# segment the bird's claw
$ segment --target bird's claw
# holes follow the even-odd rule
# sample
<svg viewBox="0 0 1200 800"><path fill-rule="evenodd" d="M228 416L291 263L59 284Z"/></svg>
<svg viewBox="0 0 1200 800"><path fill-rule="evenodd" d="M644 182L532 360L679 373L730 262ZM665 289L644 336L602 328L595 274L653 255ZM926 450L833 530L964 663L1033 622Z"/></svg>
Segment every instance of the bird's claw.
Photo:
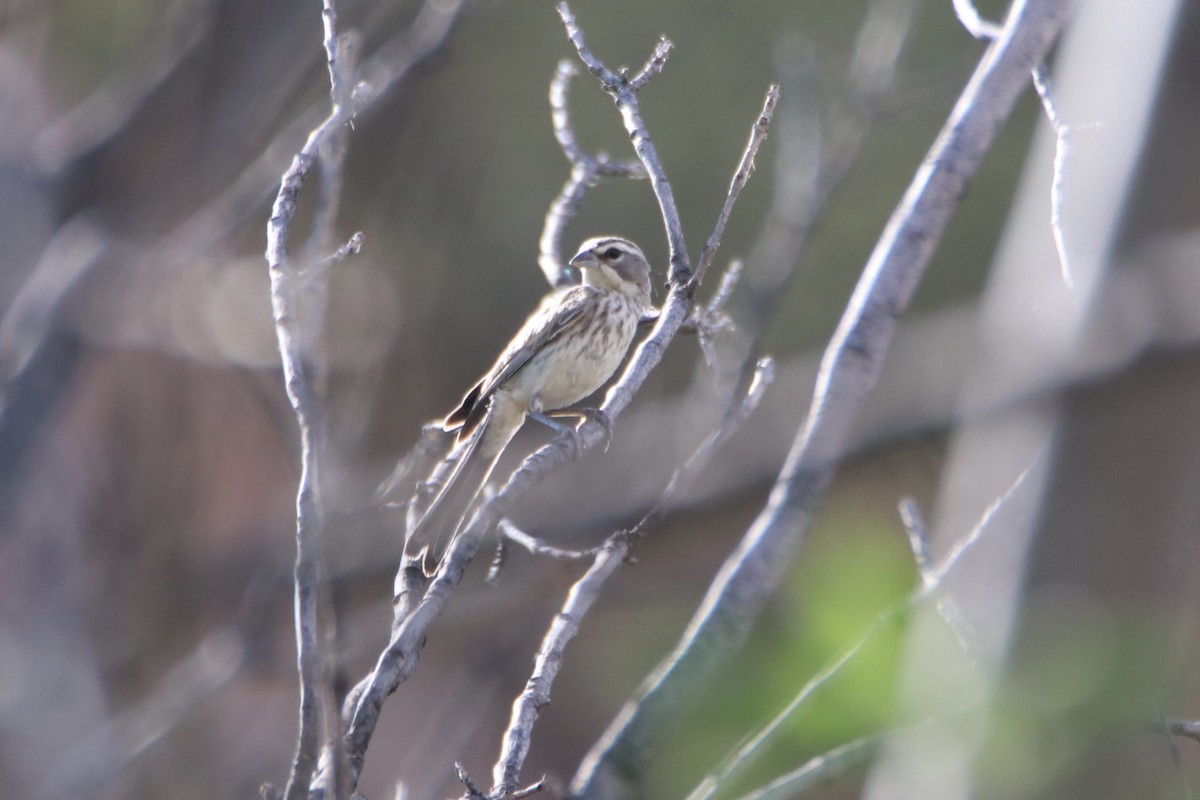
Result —
<svg viewBox="0 0 1200 800"><path fill-rule="evenodd" d="M583 445L581 437L577 429L570 427L566 427L564 434L568 440L572 459L578 460L582 458L583 454Z"/></svg>
<svg viewBox="0 0 1200 800"><path fill-rule="evenodd" d="M581 409L581 414L589 421L593 421L599 424L603 431L603 451L607 453L612 441L614 428L612 419L606 412L598 408L590 408L586 409Z"/></svg>

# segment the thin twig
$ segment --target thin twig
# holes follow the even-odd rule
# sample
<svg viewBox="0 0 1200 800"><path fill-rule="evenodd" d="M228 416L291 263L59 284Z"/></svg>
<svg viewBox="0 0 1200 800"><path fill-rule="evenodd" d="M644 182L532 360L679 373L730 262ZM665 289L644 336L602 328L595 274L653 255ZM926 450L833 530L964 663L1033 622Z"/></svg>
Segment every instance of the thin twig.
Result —
<svg viewBox="0 0 1200 800"><path fill-rule="evenodd" d="M551 286L557 287L574 283L576 279L565 266L561 254L561 238L567 222L575 216L586 192L600 177L615 176L634 178L646 178L645 168L638 162L612 162L603 154L592 156L579 145L571 124L568 102L569 81L578 71L572 62L563 60L558 65L550 86L549 97L552 125L555 137L572 167L568 179L548 209L539 243L539 265Z"/></svg>
<svg viewBox="0 0 1200 800"><path fill-rule="evenodd" d="M812 758L796 769L789 772L757 790L743 796L738 800L783 800L793 798L855 765L866 761L878 748L886 735L874 735L859 738L841 745Z"/></svg>
<svg viewBox="0 0 1200 800"><path fill-rule="evenodd" d="M719 387L722 388L720 367L717 343L715 337L722 332L733 328L734 324L724 310L743 273L744 263L743 259L734 259L722 275L721 280L713 297L706 306L695 308L686 327L695 331L707 368ZM736 386L730 396L736 396Z"/></svg>
<svg viewBox="0 0 1200 800"><path fill-rule="evenodd" d="M732 382L734 395L751 379L750 367L763 350L766 333L796 275L809 235L829 206L829 200L848 175L898 72L897 67L915 15L915 0L873 0L856 35L854 59L848 72L849 94L821 123L796 105L782 117L775 169L775 191L768 218L749 257L750 269L745 310L734 318L739 344L732 360L742 367ZM805 73L784 75L800 85ZM817 104L802 95L800 102L808 106Z"/></svg>
<svg viewBox="0 0 1200 800"><path fill-rule="evenodd" d="M1034 86L1042 103L1044 112L1055 136L1055 153L1053 161L1051 191L1051 228L1064 283L1069 287L1074 285L1073 273L1063 223L1063 212L1066 197L1067 165L1070 148L1069 138L1076 129L1064 121L1058 109L1050 84L1048 73L1044 64L1039 64L1032 72Z"/></svg>
<svg viewBox="0 0 1200 800"><path fill-rule="evenodd" d="M517 790L520 784L520 773L531 744L533 728L541 708L550 702L550 691L562 663L565 648L578 631L580 622L595 602L605 581L623 562L630 548L630 538L621 533L610 537L596 555L593 564L571 588L563 605L546 634L536 657L533 671L523 691L514 701L509 725L503 738L502 751L493 769L493 788L489 795L492 800L501 800Z"/></svg>
<svg viewBox="0 0 1200 800"><path fill-rule="evenodd" d="M934 576L933 572L935 564L929 548L930 536L924 517L915 499L911 497L903 497L898 505L898 511L904 528L908 537L911 551L921 579L923 584L928 585Z"/></svg>
<svg viewBox="0 0 1200 800"><path fill-rule="evenodd" d="M313 320L299 318L308 303L299 273L288 261L287 242L300 191L324 143L352 118L354 108L345 101L338 59L337 15L334 0L323 0L324 40L331 82L331 112L323 124L314 129L282 178L267 230L266 256L270 271L272 305L287 394L299 426L301 450L301 472L297 495L297 510L294 614L295 618L300 695L298 743L285 793L286 800L306 798L322 741L320 693L324 682L317 614L322 593L321 549L324 523L319 470L326 436L325 408L314 385L311 344L320 339L321 331L305 327ZM319 325L324 311L314 309Z"/></svg>
<svg viewBox="0 0 1200 800"><path fill-rule="evenodd" d="M774 380L774 361L768 357L757 361L754 372L755 376L744 396L731 402L719 425L675 472L652 507L631 530L632 534L643 535L646 530L661 519L676 505L717 450L757 408L766 390Z"/></svg>
<svg viewBox="0 0 1200 800"><path fill-rule="evenodd" d="M565 561L583 561L596 556L598 549L594 548L586 550L570 550L556 547L519 529L510 520L502 519L497 526L500 534L505 538L519 545L533 555Z"/></svg>
<svg viewBox="0 0 1200 800"><path fill-rule="evenodd" d="M467 790L464 798L471 800L484 800L485 796L475 783L461 763L455 762L454 767L457 777Z"/></svg>
<svg viewBox="0 0 1200 800"><path fill-rule="evenodd" d="M1043 110L1055 136L1055 155L1053 161L1051 191L1051 230L1064 283L1069 287L1075 285L1062 221L1065 201L1066 167L1069 150L1069 137L1074 131L1073 127L1066 123L1059 110L1050 86L1049 75L1044 63L1039 63L1032 70L1032 81L1043 106ZM955 12L961 24L977 39L988 41L995 39L1001 31L1001 26L982 17L974 6L972 0L952 0Z"/></svg>
<svg viewBox="0 0 1200 800"><path fill-rule="evenodd" d="M758 119L753 126L741 160L734 174L727 192L725 201L713 230L702 251L692 281L697 285L703 278L712 261L729 219L733 205L749 178L755 167L755 158L762 143L766 138L780 95L779 85L771 85L766 94L763 107Z"/></svg>
<svg viewBox="0 0 1200 800"><path fill-rule="evenodd" d="M626 706L586 758L572 785L572 793L582 798L623 797L638 783L664 735L718 669L740 648L765 601L774 592L803 541L828 486L854 422L876 384L899 316L904 312L949 219L1027 81L1027 75L1042 59L1064 23L1070 3L1065 0L1016 0L1003 34L988 50L872 254L824 358L810 411L765 506L721 571L677 647Z"/></svg>
<svg viewBox="0 0 1200 800"><path fill-rule="evenodd" d="M840 673L884 628L931 598L965 654L972 657L973 649L960 619L947 615L944 610L953 603L942 589L944 582L953 569L981 538L998 511L1017 491L1037 461L1036 457L1033 462L1020 472L1008 489L987 507L976 524L955 543L946 558L935 564L927 551L924 524L915 502L908 501L901 504L906 529L921 581L920 585L901 603L880 613L845 650L809 679L788 704L722 763L720 769L706 777L686 800L706 800L749 766L765 744L776 735L797 710Z"/></svg>

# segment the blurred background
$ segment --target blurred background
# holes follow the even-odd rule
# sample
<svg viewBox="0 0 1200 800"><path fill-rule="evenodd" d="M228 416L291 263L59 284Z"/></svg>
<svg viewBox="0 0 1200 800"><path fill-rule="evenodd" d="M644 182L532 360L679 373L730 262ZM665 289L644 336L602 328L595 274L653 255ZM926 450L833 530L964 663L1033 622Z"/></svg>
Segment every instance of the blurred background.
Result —
<svg viewBox="0 0 1200 800"><path fill-rule="evenodd" d="M1200 154L1200 4L1160 0L1143 4L1083 4L1051 67L1070 146L1063 168L1065 267L1049 227L1056 141L1033 91L1027 92L963 201L913 304L815 530L745 651L655 761L645 796L681 796L829 661L871 632L850 663L781 727L764 756L722 791L731 798L843 743L871 736L863 757L808 797L1187 797L1200 776L1200 744L1167 736L1164 719L1200 717L1197 653L1200 624ZM271 313L263 234L280 175L329 106L319 4L272 0L0 0L0 376L0 797L251 798L264 781L283 783L294 747L297 689L290 610L298 436L282 386ZM674 644L714 573L757 512L808 407L817 362L878 235L983 52L943 0L575 2L573 8L593 50L610 65L641 66L660 34L677 45L664 71L641 94L645 118L675 190L693 258L708 235L768 83L782 84L781 109L701 297L735 256L747 263L710 365L693 337L681 336L617 425L612 450L569 465L530 494L514 521L555 544L588 547L645 512L675 468L712 428L743 357L763 351L778 359L778 375L757 412L614 578L574 644L536 731L525 775L566 781L630 692ZM363 252L334 267L327 321L331 585L340 619L334 646L348 680L359 679L387 639L401 528L371 497L428 421L449 411L548 288L536 262L544 213L570 170L550 129L547 88L559 60L573 56L552 3L432 0L424 13L446 26L429 55L399 74L419 3L342 0L340 22L382 93L350 130L335 240L363 232ZM454 760L484 784L539 640L580 567L512 553L496 586L477 562L431 633L417 674L387 702L359 787L369 797L456 795ZM655 265L660 300L667 246L647 183L606 179L589 192L562 245L610 232L639 241ZM941 615L928 603L902 608L920 580L895 506L911 496L928 518L937 556L989 520L946 582ZM571 110L580 144L625 160L633 155L610 101L586 74L572 83ZM309 183L291 244L299 262L327 255L303 250L317 179ZM536 429L519 437L512 462L547 438ZM1007 4L987 1L979 11L999 20Z"/></svg>

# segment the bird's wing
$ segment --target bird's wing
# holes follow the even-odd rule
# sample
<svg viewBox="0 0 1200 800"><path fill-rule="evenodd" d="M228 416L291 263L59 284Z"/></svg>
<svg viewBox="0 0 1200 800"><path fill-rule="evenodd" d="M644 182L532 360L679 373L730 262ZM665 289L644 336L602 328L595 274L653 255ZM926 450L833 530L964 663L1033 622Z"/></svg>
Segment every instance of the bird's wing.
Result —
<svg viewBox="0 0 1200 800"><path fill-rule="evenodd" d="M447 423L461 423L464 432L471 430L482 417L492 394L546 345L585 321L586 313L593 301L594 288L585 286L574 286L563 292L549 296L514 337L488 373L468 395L462 406L447 418Z"/></svg>

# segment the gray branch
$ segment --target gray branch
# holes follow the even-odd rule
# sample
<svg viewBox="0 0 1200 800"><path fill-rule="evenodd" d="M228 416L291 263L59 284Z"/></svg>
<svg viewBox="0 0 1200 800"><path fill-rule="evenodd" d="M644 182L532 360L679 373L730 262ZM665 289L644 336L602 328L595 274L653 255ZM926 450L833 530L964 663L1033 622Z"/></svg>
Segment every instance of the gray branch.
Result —
<svg viewBox="0 0 1200 800"><path fill-rule="evenodd" d="M780 94L779 85L771 85L766 95L763 108L751 131L742 159L734 173L726 198L713 231L702 250L693 280L693 284L699 284L712 262L737 198L754 169L754 158L762 142L766 137Z"/></svg>
<svg viewBox="0 0 1200 800"><path fill-rule="evenodd" d="M549 97L552 123L555 137L572 167L571 172L561 191L552 202L546 215L542 234L539 241L539 265L551 286L556 287L573 283L574 279L565 266L561 254L561 238L567 222L575 216L586 192L601 177L615 176L631 178L645 178L647 173L640 162L613 162L603 153L592 156L579 145L570 121L568 102L568 91L570 80L578 71L571 62L564 60L559 63L550 87Z"/></svg>
<svg viewBox="0 0 1200 800"><path fill-rule="evenodd" d="M1030 71L1041 61L1067 18L1070 0L1016 0L1003 31L988 50L877 244L825 355L809 413L764 508L720 572L678 646L623 709L583 763L573 783L572 794L587 798L627 797L638 783L663 737L719 669L740 648L767 598L773 593L798 550L827 489L850 431L877 380L898 319L905 309L951 215L1027 82Z"/></svg>
<svg viewBox="0 0 1200 800"><path fill-rule="evenodd" d="M325 523L321 492L320 470L328 431L325 410L314 376L324 373L318 357L313 356L324 328L324 281L311 281L289 262L287 243L300 192L321 151L354 116L350 90L353 81L341 64L342 42L336 31L337 14L334 0L323 0L324 43L330 76L332 108L328 117L309 137L282 178L267 229L266 258L269 266L273 314L287 393L298 424L301 447L301 472L297 494L296 557L294 572L294 608L300 693L298 742L285 792L286 800L306 798L323 739L322 710L324 686L317 611L324 591L320 553ZM332 224L316 218L313 230L320 231ZM336 173L340 162L329 168Z"/></svg>
<svg viewBox="0 0 1200 800"><path fill-rule="evenodd" d="M533 729L541 708L550 702L550 691L562 663L566 646L577 633L581 622L596 600L604 583L623 562L630 549L630 538L620 533L610 537L597 554L591 567L571 588L564 604L547 631L535 660L534 669L523 691L514 701L510 723L504 736L501 754L493 770L494 787L488 796L494 800L501 800L519 790L520 772L531 745Z"/></svg>

